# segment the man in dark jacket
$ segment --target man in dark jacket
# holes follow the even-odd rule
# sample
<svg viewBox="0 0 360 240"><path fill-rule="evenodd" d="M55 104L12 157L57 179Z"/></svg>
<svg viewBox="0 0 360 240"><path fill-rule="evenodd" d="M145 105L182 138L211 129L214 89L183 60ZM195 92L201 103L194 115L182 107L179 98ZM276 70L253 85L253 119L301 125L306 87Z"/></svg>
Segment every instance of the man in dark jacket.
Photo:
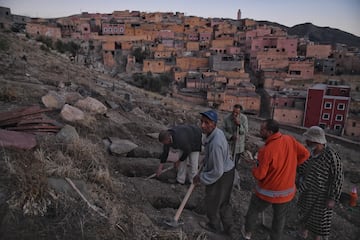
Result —
<svg viewBox="0 0 360 240"><path fill-rule="evenodd" d="M163 151L160 157L160 164L157 171L157 175L161 175L160 174L163 168L163 164L168 158L170 149L175 149L179 150L180 158L174 163L178 170L177 175L177 183L184 184L187 176L190 183L192 183L193 177L197 174L198 168L198 162L199 154L201 150L202 142L202 132L200 128L194 125L179 125L170 129L160 132L159 136L159 140L163 145ZM188 164L190 169L186 169Z"/></svg>

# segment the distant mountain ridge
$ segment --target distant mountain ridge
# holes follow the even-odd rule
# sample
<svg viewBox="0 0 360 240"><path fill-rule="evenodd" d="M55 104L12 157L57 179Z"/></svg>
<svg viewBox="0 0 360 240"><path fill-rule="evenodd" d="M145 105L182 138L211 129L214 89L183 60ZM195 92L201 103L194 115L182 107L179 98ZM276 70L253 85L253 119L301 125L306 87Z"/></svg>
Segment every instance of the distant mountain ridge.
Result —
<svg viewBox="0 0 360 240"><path fill-rule="evenodd" d="M256 21L259 23L266 24L279 27L286 29L287 33L290 35L296 35L299 37L307 37L311 41L322 44L328 44L335 45L336 43L345 44L348 46L356 47L360 48L360 37L344 31L337 29L329 27L321 27L314 25L311 23L305 23L296 25L292 27L288 27L274 22L264 21Z"/></svg>

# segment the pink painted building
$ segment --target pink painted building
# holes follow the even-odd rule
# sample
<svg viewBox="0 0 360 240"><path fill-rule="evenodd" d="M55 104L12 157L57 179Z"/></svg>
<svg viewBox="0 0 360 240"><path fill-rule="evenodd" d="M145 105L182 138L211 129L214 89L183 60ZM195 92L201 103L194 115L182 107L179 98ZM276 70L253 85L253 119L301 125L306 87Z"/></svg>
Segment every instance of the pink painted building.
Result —
<svg viewBox="0 0 360 240"><path fill-rule="evenodd" d="M325 129L334 131L342 135L343 128L344 129L348 114L350 102L350 94L351 88L348 86L340 85L317 84L312 87L308 89L307 100L306 99L305 112L304 117L303 126L308 127L315 126L313 125L319 126Z"/></svg>
<svg viewBox="0 0 360 240"><path fill-rule="evenodd" d="M331 45L318 45L308 44L306 47L306 57L313 57L318 59L322 59L327 58L330 56L332 50Z"/></svg>
<svg viewBox="0 0 360 240"><path fill-rule="evenodd" d="M160 30L158 33L158 38L161 39L174 39L174 37L175 35L173 31L169 30Z"/></svg>
<svg viewBox="0 0 360 240"><path fill-rule="evenodd" d="M250 54L252 44L252 40L258 37L269 35L271 34L271 28L267 27L258 27L258 28L251 30L246 31L245 34L245 52L248 54ZM241 44L243 44L242 41Z"/></svg>
<svg viewBox="0 0 360 240"><path fill-rule="evenodd" d="M199 40L202 41L210 41L212 38L212 33L210 32L200 32L199 35Z"/></svg>
<svg viewBox="0 0 360 240"><path fill-rule="evenodd" d="M292 58L294 59L290 59L289 63L288 78L293 79L313 79L314 75L314 60L312 59L306 59Z"/></svg>
<svg viewBox="0 0 360 240"><path fill-rule="evenodd" d="M49 26L45 24L41 23L27 23L26 26L26 31L29 35L38 36L44 36L55 39L58 39L62 37L61 34L61 30L59 27Z"/></svg>

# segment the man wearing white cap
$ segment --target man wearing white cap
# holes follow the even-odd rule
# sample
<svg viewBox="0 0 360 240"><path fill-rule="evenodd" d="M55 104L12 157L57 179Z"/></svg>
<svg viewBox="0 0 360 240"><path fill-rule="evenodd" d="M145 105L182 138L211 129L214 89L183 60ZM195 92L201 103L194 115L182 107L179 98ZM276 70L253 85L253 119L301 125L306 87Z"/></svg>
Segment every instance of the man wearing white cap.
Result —
<svg viewBox="0 0 360 240"><path fill-rule="evenodd" d="M338 153L328 145L325 137L325 133L323 129L317 126L311 126L303 135L305 138L306 144L309 148L311 152L311 156L304 164L299 167L299 175L302 179L299 185L299 191L300 193L298 203L300 215L301 230L300 234L302 238L307 238L310 230L315 236L315 240L327 239L330 234L332 216L334 207L340 196L344 178L342 163Z"/></svg>

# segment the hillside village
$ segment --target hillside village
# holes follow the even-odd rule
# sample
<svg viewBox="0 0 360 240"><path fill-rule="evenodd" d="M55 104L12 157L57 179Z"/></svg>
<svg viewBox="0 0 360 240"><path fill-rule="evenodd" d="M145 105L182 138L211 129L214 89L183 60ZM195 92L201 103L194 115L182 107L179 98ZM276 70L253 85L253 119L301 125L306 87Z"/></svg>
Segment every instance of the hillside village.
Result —
<svg viewBox="0 0 360 240"><path fill-rule="evenodd" d="M158 178L147 179L157 168L162 147L157 138L157 132L170 126L185 123L199 123L199 112L215 107L222 118L236 100L243 104L249 119L249 130L246 149L255 153L259 142L259 121L266 117L274 117L283 123L281 131L293 135L301 142L304 128L288 120L298 111L304 114L307 105L313 106L320 101L306 103L307 92L318 91L324 94L324 110L334 107L339 111L347 111L345 125L358 109L355 98L359 82L357 76L351 74L353 64L344 66L342 75L322 73L313 68L313 79L291 77L286 64L276 70L263 69L266 50L261 52L264 61L253 69L250 56L240 52L229 54L235 46L229 47L233 24L240 24L236 28L245 34L258 29L270 29L270 35L280 31L268 26L242 26L247 22L256 22L246 19L235 20L217 19L216 27L211 27L211 20L185 16L179 13L143 13L123 11L109 14L84 14L58 19L34 19L6 14L1 8L0 52L0 144L10 144L0 148L0 239L179 239L214 240L228 238L205 231L197 223L205 218L203 207L204 187L200 186L194 190L180 218L183 225L177 228L170 228L163 222L172 219L189 186L174 185L168 180L175 177L175 170L165 173ZM360 175L358 157L358 142L328 134L329 144L340 151L344 167L345 180L342 197L335 210L330 240L340 239L353 240L360 238L360 206L349 207L348 193L354 185L360 190ZM233 189L231 202L239 239L254 182L249 166L243 163L240 171L241 189ZM183 33L198 29L194 35L199 36L204 29L212 29L207 44L201 49L199 40L181 42L178 35L187 36L173 30L167 31L173 38L159 38L160 28L173 29L178 24L186 22L188 27L183 26ZM74 56L49 48L47 39L39 38L59 31L63 34L65 25L55 21L70 21L66 35L58 35L51 41L76 42L82 45ZM156 80L172 76L170 88L159 88L159 94L136 87L134 81L143 77ZM116 14L130 33L115 35L100 33L102 18L113 19ZM295 239L297 210L295 204L291 209L285 231L285 240ZM260 225L253 239L263 240L268 232L266 225ZM92 32L91 18L98 19L97 30ZM301 64L316 62L316 57L297 61ZM269 225L272 213L268 210L265 214L265 223ZM350 46L345 59L357 56ZM28 34L31 25L38 27L39 33ZM283 35L277 36L273 39L297 39ZM140 49L140 57L146 56L141 63L135 58ZM356 140L358 136L355 131L347 137ZM88 33L80 31L81 26L89 26ZM351 122L351 129L358 129L360 124ZM221 32L217 39L212 38L217 31ZM277 54L276 47L267 51ZM267 70L276 75L270 79ZM16 136L12 142L7 136ZM17 29L28 29L24 33ZM266 63L283 62L275 60ZM119 24L112 19L111 24ZM332 45L329 51L335 52Z"/></svg>
<svg viewBox="0 0 360 240"><path fill-rule="evenodd" d="M212 107L221 110L230 111L235 102L242 104L247 113L264 117L272 117L285 124L307 127L318 124L329 133L348 137L354 140L360 140L359 96L360 54L358 48L340 43L319 44L311 41L305 36L288 35L285 29L279 26L269 25L250 19L241 19L241 9L237 13L237 19L204 18L193 16L187 16L183 13L159 12L150 13L124 10L111 13L83 13L66 17L53 19L30 18L11 14L11 9L1 8L1 17L4 26L11 25L20 28L30 36L37 38L46 37L56 45L66 42L76 43L79 47L69 55L72 60L87 67L119 77L125 73L132 75L130 82L142 86L147 85L160 92L198 104Z"/></svg>

